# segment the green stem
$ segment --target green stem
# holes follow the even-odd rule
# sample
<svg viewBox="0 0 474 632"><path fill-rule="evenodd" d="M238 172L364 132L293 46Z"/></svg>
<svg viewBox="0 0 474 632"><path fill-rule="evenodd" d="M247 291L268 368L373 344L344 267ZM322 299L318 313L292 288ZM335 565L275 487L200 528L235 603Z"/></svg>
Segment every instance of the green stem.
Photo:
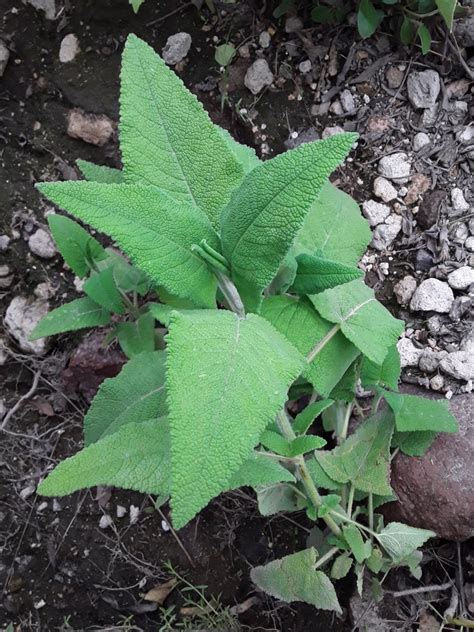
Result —
<svg viewBox="0 0 474 632"><path fill-rule="evenodd" d="M343 521L352 524L356 525L358 528L368 533L372 536L376 536L375 532L374 532L369 528L362 524L342 514L341 514L335 510L331 510L331 514L337 517Z"/></svg>
<svg viewBox="0 0 474 632"><path fill-rule="evenodd" d="M321 567L322 566L334 556L339 550L337 547L333 547L324 555L319 559L313 568L313 570L317 570L316 569Z"/></svg>
<svg viewBox="0 0 474 632"><path fill-rule="evenodd" d="M218 270L214 270L218 283L219 287L227 302L230 309L241 318L245 318L245 309L237 289L233 282L224 274Z"/></svg>
<svg viewBox="0 0 474 632"><path fill-rule="evenodd" d="M316 509L322 505L322 500L309 472L303 456L301 454L297 459L295 464L300 478L304 486L308 498ZM280 431L283 436L290 441L294 439L296 435L284 410L277 413L276 421ZM342 533L339 527L330 515L326 515L322 519L336 536L340 537Z"/></svg>
<svg viewBox="0 0 474 632"><path fill-rule="evenodd" d="M376 414L378 409L379 404L383 396L382 393L377 393L374 397L373 402L372 400L371 415L372 415Z"/></svg>
<svg viewBox="0 0 474 632"><path fill-rule="evenodd" d="M140 312L139 310L133 303L129 298L125 292L119 288L118 289L124 303L132 316L133 316L134 319L138 319L140 316Z"/></svg>
<svg viewBox="0 0 474 632"><path fill-rule="evenodd" d="M352 483L349 492L349 497L348 499L346 512L350 518L352 517L353 501L354 501L355 487Z"/></svg>
<svg viewBox="0 0 474 632"><path fill-rule="evenodd" d="M340 329L340 323L332 327L327 333L309 352L306 357L308 364L312 362L316 356L333 337L337 334Z"/></svg>
<svg viewBox="0 0 474 632"><path fill-rule="evenodd" d="M353 408L353 403L349 403L346 409L342 428L340 433L337 438L338 445L339 444L343 443L347 437L350 419Z"/></svg>
<svg viewBox="0 0 474 632"><path fill-rule="evenodd" d="M374 530L373 532L374 522L374 517L373 498L373 494L369 492L368 501L368 514L369 528L371 532L371 542L373 542L373 538Z"/></svg>
<svg viewBox="0 0 474 632"><path fill-rule="evenodd" d="M467 619L459 617L453 618L449 617L447 620L447 623L452 625L456 625L461 627L465 627L470 629L474 629L474 621L472 620Z"/></svg>

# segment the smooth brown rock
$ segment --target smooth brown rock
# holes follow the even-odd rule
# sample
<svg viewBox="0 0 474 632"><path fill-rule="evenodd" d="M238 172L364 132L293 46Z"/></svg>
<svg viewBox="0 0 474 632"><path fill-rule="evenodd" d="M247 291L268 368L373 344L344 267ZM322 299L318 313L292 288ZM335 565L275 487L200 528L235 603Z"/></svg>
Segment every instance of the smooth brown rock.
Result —
<svg viewBox="0 0 474 632"><path fill-rule="evenodd" d="M409 457L401 453L397 455L392 464L391 484L399 500L384 506L383 513L387 520L404 522L412 526L431 529L440 537L450 540L463 541L474 536L474 393L454 396L450 403L451 410L458 420L460 429L458 434L441 433L423 457ZM423 395L432 399L440 399L437 395L411 387L405 386L404 391Z"/></svg>

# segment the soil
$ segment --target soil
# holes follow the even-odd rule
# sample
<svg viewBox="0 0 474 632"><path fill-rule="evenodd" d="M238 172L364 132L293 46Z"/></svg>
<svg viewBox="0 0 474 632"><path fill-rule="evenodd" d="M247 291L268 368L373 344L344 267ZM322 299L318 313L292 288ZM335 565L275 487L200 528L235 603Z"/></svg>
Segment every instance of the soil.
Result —
<svg viewBox="0 0 474 632"><path fill-rule="evenodd" d="M43 226L49 206L34 189L35 182L76 177L75 160L81 158L120 168L117 138L99 148L67 136L65 119L72 107L118 119L119 68L122 45L128 33L135 32L160 52L169 36L181 30L192 34L193 51L178 73L204 103L214 121L228 128L238 140L254 146L266 158L333 124L364 132L351 164L337 177L338 184L361 201L371 198L375 162L385 151L402 150L412 122L402 123L408 115L406 99L386 92L383 78L373 83L389 63L420 66L425 63L384 38L368 43L355 42L354 28L308 29L293 38L271 16L271 8L227 9L218 17L189 5L179 12L174 1L146 2L135 16L125 0L59 1L59 17L51 22L29 4L16 0L0 0L0 36L12 51L0 85L0 230L13 240L0 259L13 269L14 284L0 295L2 311L16 295L31 296L38 283L48 281L55 290L54 304L77 297L72 276L57 257L49 261L32 255L26 241L36 227ZM346 611L354 585L342 582L338 590L345 614L342 620L304 605L283 605L256 593L249 579L250 567L293 551L305 541L308 525L303 518L261 520L252 497L244 491L227 495L212 503L194 522L179 532L180 544L166 525L167 506L156 510L150 497L117 490L86 491L54 502L36 497L34 487L50 465L75 452L81 442L81 421L86 406L82 397L66 395L59 376L79 336L60 336L51 354L43 360L20 353L11 342L8 360L0 369L1 399L8 410L30 389L34 374L42 373L33 397L21 406L3 433L0 461L0 580L4 589L0 613L0 626L13 625L15 630L167 630L211 627L206 616L190 624L181 618L165 627L189 596L182 581L166 602L166 610L142 599L143 593L172 576L167 561L193 585L200 586L227 608L256 596L255 604L238 617L243 629L304 631L353 629ZM295 71L299 59L286 58L277 88L255 98L243 87L243 74L251 61L240 55L225 79L214 61L215 36L224 41L228 34L239 44L256 42L261 25L276 31L276 58L285 39L296 39L308 52L311 41L322 70L317 81ZM393 283L414 267L415 247L397 247L379 256L366 279L394 310ZM357 116L315 114L312 108L323 90L346 87L352 77L360 98ZM60 64L58 55L61 39L70 32L78 35L81 51L72 63ZM461 184L466 176L454 159L453 166L437 172L438 185ZM459 78L462 72L450 59L434 62L448 82ZM350 50L354 60L347 77L336 83ZM445 544L443 560L455 560L456 548ZM438 562L427 570L433 582L441 576ZM103 529L98 525L103 516L111 516L112 524ZM138 521L130 523L131 506L139 509ZM116 518L117 505L127 508L125 517ZM402 573L395 584L410 585L406 574ZM381 262L390 264L390 275L381 274ZM405 625L397 610L392 610L392 618Z"/></svg>

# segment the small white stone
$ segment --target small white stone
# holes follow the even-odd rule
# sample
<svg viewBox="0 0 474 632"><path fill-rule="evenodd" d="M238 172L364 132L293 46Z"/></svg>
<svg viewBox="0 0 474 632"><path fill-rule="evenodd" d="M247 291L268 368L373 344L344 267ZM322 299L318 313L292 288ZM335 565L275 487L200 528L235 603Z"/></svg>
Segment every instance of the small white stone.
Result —
<svg viewBox="0 0 474 632"><path fill-rule="evenodd" d="M169 37L162 51L162 57L166 64L173 66L182 61L187 55L190 49L192 41L191 35L185 32L179 32Z"/></svg>
<svg viewBox="0 0 474 632"><path fill-rule="evenodd" d="M302 62L301 62L298 67L300 72L303 74L306 74L310 72L312 68L312 63L310 60L306 60Z"/></svg>
<svg viewBox="0 0 474 632"><path fill-rule="evenodd" d="M426 133L422 132L418 132L415 136L413 140L413 147L414 151L418 152L419 151L424 147L430 144L431 142L429 137Z"/></svg>
<svg viewBox="0 0 474 632"><path fill-rule="evenodd" d="M404 337L398 341L397 346L400 356L401 367L414 366L418 366L419 359L423 351L414 346L413 342L409 339Z"/></svg>
<svg viewBox="0 0 474 632"><path fill-rule="evenodd" d="M394 291L397 301L401 305L407 305L416 289L417 285L416 279L409 275L407 275L394 285Z"/></svg>
<svg viewBox="0 0 474 632"><path fill-rule="evenodd" d="M134 525L138 520L140 513L140 508L132 504L129 509L129 521L130 525Z"/></svg>
<svg viewBox="0 0 474 632"><path fill-rule="evenodd" d="M127 513L127 509L124 507L120 505L117 505L116 510L116 514L117 518L123 518Z"/></svg>
<svg viewBox="0 0 474 632"><path fill-rule="evenodd" d="M62 508L59 502L56 498L53 499L52 508L53 512L55 512L56 513L61 511L62 509Z"/></svg>
<svg viewBox="0 0 474 632"><path fill-rule="evenodd" d="M339 134L344 133L344 129L342 127L338 126L331 126L324 128L324 129L321 136L323 140L328 138L331 136Z"/></svg>
<svg viewBox="0 0 474 632"><path fill-rule="evenodd" d="M432 390L437 391L441 391L444 386L444 379L442 375L437 374L430 379L430 386Z"/></svg>
<svg viewBox="0 0 474 632"><path fill-rule="evenodd" d="M43 282L38 284L34 290L34 295L39 299L43 300L47 300L53 297L56 291L52 284L48 282Z"/></svg>
<svg viewBox="0 0 474 632"><path fill-rule="evenodd" d="M27 0L28 3L37 9L43 11L47 20L54 20L56 16L56 7L55 0Z"/></svg>
<svg viewBox="0 0 474 632"><path fill-rule="evenodd" d="M63 38L61 42L59 54L59 58L60 62L65 63L72 62L80 51L79 42L77 36L73 34L68 34Z"/></svg>
<svg viewBox="0 0 474 632"><path fill-rule="evenodd" d="M464 243L465 248L470 252L474 252L474 236L471 236L467 238Z"/></svg>
<svg viewBox="0 0 474 632"><path fill-rule="evenodd" d="M19 494L22 500L26 500L35 493L36 489L34 485L29 485L21 490Z"/></svg>
<svg viewBox="0 0 474 632"><path fill-rule="evenodd" d="M343 114L343 109L341 104L339 100L334 100L336 101L332 102L329 108L329 111L337 116L339 116Z"/></svg>
<svg viewBox="0 0 474 632"><path fill-rule="evenodd" d="M451 200L453 208L456 212L462 213L468 211L470 207L465 198L463 192L460 188L454 187L451 192Z"/></svg>
<svg viewBox="0 0 474 632"><path fill-rule="evenodd" d="M245 86L255 95L259 94L266 86L270 86L273 82L274 76L266 60L264 59L257 59L248 69L245 75L244 82Z"/></svg>
<svg viewBox="0 0 474 632"><path fill-rule="evenodd" d="M48 502L46 501L44 501L38 505L37 510L38 513L41 513L46 510L48 506Z"/></svg>
<svg viewBox="0 0 474 632"><path fill-rule="evenodd" d="M418 109L426 109L433 106L436 102L441 87L439 74L435 71L430 69L419 72L415 71L410 73L407 79L407 92L409 100L413 106Z"/></svg>
<svg viewBox="0 0 474 632"><path fill-rule="evenodd" d="M447 280L451 288L458 290L466 290L470 285L474 283L474 269L468 266L462 266L449 274Z"/></svg>
<svg viewBox="0 0 474 632"><path fill-rule="evenodd" d="M355 105L354 98L350 90L346 89L341 92L341 93L339 98L343 109L346 113L353 112L355 109Z"/></svg>
<svg viewBox="0 0 474 632"><path fill-rule="evenodd" d="M40 228L29 237L28 244L29 247L32 252L41 258L50 259L56 255L57 251L55 244L49 232L41 228Z"/></svg>
<svg viewBox="0 0 474 632"><path fill-rule="evenodd" d="M113 521L110 515L106 514L105 514L101 516L99 523L99 528L104 529L108 528L113 525Z"/></svg>
<svg viewBox="0 0 474 632"><path fill-rule="evenodd" d="M387 206L378 202L371 200L367 200L369 201L364 202L362 206L363 215L365 216L371 226L375 226L384 222L390 214L390 208Z"/></svg>
<svg viewBox="0 0 474 632"><path fill-rule="evenodd" d="M23 297L18 296L13 298L6 311L4 321L7 329L14 338L23 351L40 355L46 352L48 344L48 338L41 338L37 340L31 341L30 336L33 330L41 319L49 312L49 305L47 301L40 300L30 301Z"/></svg>
<svg viewBox="0 0 474 632"><path fill-rule="evenodd" d="M434 278L430 278L423 281L416 290L410 302L410 309L413 311L433 311L439 313L449 313L454 300L454 296L452 290L447 283Z"/></svg>
<svg viewBox="0 0 474 632"><path fill-rule="evenodd" d="M265 30L260 33L259 38L259 43L260 47L265 49L269 47L271 42L271 37L268 31Z"/></svg>
<svg viewBox="0 0 474 632"><path fill-rule="evenodd" d="M407 154L402 152L398 152L381 158L378 164L378 168L379 174L391 180L403 183L410 176L411 166Z"/></svg>
<svg viewBox="0 0 474 632"><path fill-rule="evenodd" d="M384 223L377 225L374 230L371 244L376 250L383 251L387 249L394 241L401 229L402 223L402 219L399 215L391 214Z"/></svg>
<svg viewBox="0 0 474 632"><path fill-rule="evenodd" d="M373 190L374 194L384 202L389 202L397 198L397 191L390 181L383 177L380 176L375 179L373 186Z"/></svg>
<svg viewBox="0 0 474 632"><path fill-rule="evenodd" d="M163 531L167 532L170 531L170 527L169 523L165 520L162 520L161 522L161 526L163 530Z"/></svg>
<svg viewBox="0 0 474 632"><path fill-rule="evenodd" d="M457 134L457 138L461 143L465 145L469 145L473 142L474 138L474 125L472 124L467 126Z"/></svg>

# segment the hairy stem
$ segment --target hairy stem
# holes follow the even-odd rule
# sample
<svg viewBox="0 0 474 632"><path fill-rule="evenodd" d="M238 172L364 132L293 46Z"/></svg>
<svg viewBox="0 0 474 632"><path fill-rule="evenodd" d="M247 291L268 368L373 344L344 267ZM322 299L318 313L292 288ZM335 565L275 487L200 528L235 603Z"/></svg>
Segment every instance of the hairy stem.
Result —
<svg viewBox="0 0 474 632"><path fill-rule="evenodd" d="M333 547L324 555L319 559L318 560L313 568L313 570L315 570L320 567L322 566L334 556L339 550L337 547Z"/></svg>
<svg viewBox="0 0 474 632"><path fill-rule="evenodd" d="M227 302L230 309L241 318L245 318L245 309L237 289L232 281L224 274L218 270L214 270L218 283L219 287Z"/></svg>
<svg viewBox="0 0 474 632"><path fill-rule="evenodd" d="M350 518L352 517L353 501L354 501L355 487L352 483L350 486L349 495L346 512Z"/></svg>
<svg viewBox="0 0 474 632"><path fill-rule="evenodd" d="M337 438L337 441L339 445L345 441L347 437L350 419L353 408L353 403L349 403L346 409L342 428L340 433Z"/></svg>
<svg viewBox="0 0 474 632"><path fill-rule="evenodd" d="M373 543L373 538L374 518L373 497L373 493L369 493L368 500L368 514L369 528L371 532L371 540Z"/></svg>
<svg viewBox="0 0 474 632"><path fill-rule="evenodd" d="M308 364L312 362L316 356L333 337L337 334L340 329L340 325L338 324L333 326L327 333L309 352L306 357Z"/></svg>

